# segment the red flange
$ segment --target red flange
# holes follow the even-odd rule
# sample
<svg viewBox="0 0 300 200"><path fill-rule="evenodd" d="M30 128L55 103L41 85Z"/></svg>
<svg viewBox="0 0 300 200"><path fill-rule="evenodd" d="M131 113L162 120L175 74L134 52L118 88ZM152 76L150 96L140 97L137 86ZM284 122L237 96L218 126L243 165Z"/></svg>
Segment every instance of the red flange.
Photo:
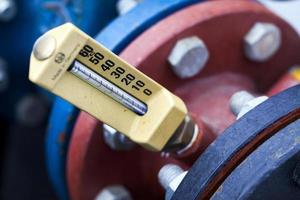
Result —
<svg viewBox="0 0 300 200"><path fill-rule="evenodd" d="M115 151L110 149L105 143L102 134L102 124L97 120L93 118L85 112L81 112L76 123L72 137L70 146L67 172L69 187L72 199L94 199L96 194L105 186L117 184L122 184L131 191L134 199L144 199L148 200L153 199L162 199L163 195L163 189L158 185L157 174L161 166L169 162L177 163L169 159L165 159L157 155L157 153L147 151L139 147L138 147L131 151ZM143 180L142 184L139 180Z"/></svg>
<svg viewBox="0 0 300 200"><path fill-rule="evenodd" d="M280 79L271 89L267 94L268 96L272 96L288 88L296 85L300 83L300 69L298 66L292 68L281 78Z"/></svg>
<svg viewBox="0 0 300 200"><path fill-rule="evenodd" d="M191 6L163 20L148 30L132 43L120 56L172 91L182 97L199 127L206 127L206 131L199 135L201 143L202 147L192 151L199 153L219 134L235 120L229 108L229 99L236 91L244 89L252 92L263 93L291 66L300 62L300 44L298 34L285 22L260 5L253 2L243 1L213 1ZM129 188L135 199L159 199L163 194L158 185L156 176L159 168L165 163L172 162L165 158L161 158L160 154L148 152L139 148L129 152L115 152L109 149L102 141L101 123L83 112L78 119L71 140L68 157L67 170L69 188L72 199L92 199L105 186L112 184L122 184ZM171 70L167 58L177 40L186 37L195 35L203 39L210 52L210 58L205 68L195 78L184 80L177 78ZM262 63L255 63L246 59L243 53L243 37L255 22L270 22L277 25L282 31L282 44L280 49L269 61Z"/></svg>

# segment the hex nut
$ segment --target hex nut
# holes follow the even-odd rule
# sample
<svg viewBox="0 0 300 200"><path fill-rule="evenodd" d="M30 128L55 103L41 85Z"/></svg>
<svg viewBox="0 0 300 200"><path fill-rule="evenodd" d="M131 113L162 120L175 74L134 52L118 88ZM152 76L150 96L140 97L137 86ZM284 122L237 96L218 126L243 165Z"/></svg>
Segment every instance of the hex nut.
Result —
<svg viewBox="0 0 300 200"><path fill-rule="evenodd" d="M120 151L127 151L131 150L135 147L135 143L133 142L127 137L123 134L119 132L115 129L105 124L103 126L103 135L105 143L113 150Z"/></svg>
<svg viewBox="0 0 300 200"><path fill-rule="evenodd" d="M263 62L269 60L279 49L281 45L281 32L279 28L275 24L269 23L264 23L258 22L254 24L254 25L246 35L244 38L244 51L247 58L253 61L258 62Z"/></svg>
<svg viewBox="0 0 300 200"><path fill-rule="evenodd" d="M188 37L180 40L178 41L177 42L175 46L172 50L168 58L168 60L174 73L180 78L183 79L190 78L198 74L205 66L209 58L209 52L205 44L201 39L196 36L191 36L193 37Z"/></svg>
<svg viewBox="0 0 300 200"><path fill-rule="evenodd" d="M195 134L197 134L198 129L197 126L189 116L187 115L184 119L183 121L172 136L169 140L165 146L163 150L165 152L180 152L181 150L186 148L191 142Z"/></svg>

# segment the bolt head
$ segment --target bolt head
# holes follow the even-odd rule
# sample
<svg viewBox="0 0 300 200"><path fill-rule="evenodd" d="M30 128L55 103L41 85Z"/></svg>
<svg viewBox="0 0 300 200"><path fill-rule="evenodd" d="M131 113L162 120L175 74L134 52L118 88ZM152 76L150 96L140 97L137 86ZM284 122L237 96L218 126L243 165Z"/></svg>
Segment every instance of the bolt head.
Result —
<svg viewBox="0 0 300 200"><path fill-rule="evenodd" d="M269 23L261 23L259 22L254 25L246 35L244 38L244 48L245 54L247 57L249 59L256 62L262 62L266 61L272 57L279 49L281 45L281 32L279 28L275 24Z"/></svg>
<svg viewBox="0 0 300 200"><path fill-rule="evenodd" d="M199 38L195 36L191 36L193 37L188 37L180 40L178 41L177 42L175 46L172 50L168 58L168 60L171 65L173 72L180 78L184 79L192 77L196 75L203 69L207 62L209 58L209 52L204 42Z"/></svg>
<svg viewBox="0 0 300 200"><path fill-rule="evenodd" d="M107 187L100 191L100 192L95 199L96 200L132 200L132 198L130 194L124 186L118 185L114 185L116 186L111 186Z"/></svg>
<svg viewBox="0 0 300 200"><path fill-rule="evenodd" d="M12 20L15 16L17 12L17 7L14 1L15 0L0 0L0 21L8 22L8 21Z"/></svg>
<svg viewBox="0 0 300 200"><path fill-rule="evenodd" d="M135 143L133 142L127 137L123 134L119 132L115 129L105 124L103 126L103 134L105 143L113 150L122 151L127 151L131 150L135 147Z"/></svg>

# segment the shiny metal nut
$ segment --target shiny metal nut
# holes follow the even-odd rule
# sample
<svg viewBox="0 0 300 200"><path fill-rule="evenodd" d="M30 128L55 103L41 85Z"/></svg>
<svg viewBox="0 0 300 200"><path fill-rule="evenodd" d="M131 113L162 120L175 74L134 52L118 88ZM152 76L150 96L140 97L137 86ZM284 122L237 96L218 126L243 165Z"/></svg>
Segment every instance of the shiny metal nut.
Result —
<svg viewBox="0 0 300 200"><path fill-rule="evenodd" d="M209 58L209 52L204 42L199 38L195 36L191 36L193 37L189 37L179 40L171 52L168 58L168 60L171 65L171 67L173 71L178 77L183 79L192 77L198 74L205 66Z"/></svg>
<svg viewBox="0 0 300 200"><path fill-rule="evenodd" d="M117 9L119 15L123 15L130 11L131 10L136 6L138 5L138 3L142 0L119 0L116 5Z"/></svg>
<svg viewBox="0 0 300 200"><path fill-rule="evenodd" d="M244 49L246 57L252 61L261 62L267 61L269 59L278 51L281 45L281 32L279 28L275 24L269 23L263 23L259 22L254 25L246 35L244 38Z"/></svg>
<svg viewBox="0 0 300 200"><path fill-rule="evenodd" d="M124 186L120 185L115 185L113 186L109 186L100 191L100 193L96 196L95 200L132 200L132 198L129 192Z"/></svg>
<svg viewBox="0 0 300 200"><path fill-rule="evenodd" d="M15 17L17 12L17 8L16 4L14 0L0 0L0 21L2 21L6 22L11 20Z"/></svg>
<svg viewBox="0 0 300 200"><path fill-rule="evenodd" d="M195 134L197 134L198 128L197 130L197 126L189 116L187 115L181 124L177 129L173 135L169 140L165 146L163 150L165 151L163 152L179 152L183 149L184 149L189 145L193 138Z"/></svg>
<svg viewBox="0 0 300 200"><path fill-rule="evenodd" d="M123 134L119 132L115 129L105 124L103 126L103 134L105 143L113 150L124 151L133 149L135 147L135 143L133 142L127 137Z"/></svg>

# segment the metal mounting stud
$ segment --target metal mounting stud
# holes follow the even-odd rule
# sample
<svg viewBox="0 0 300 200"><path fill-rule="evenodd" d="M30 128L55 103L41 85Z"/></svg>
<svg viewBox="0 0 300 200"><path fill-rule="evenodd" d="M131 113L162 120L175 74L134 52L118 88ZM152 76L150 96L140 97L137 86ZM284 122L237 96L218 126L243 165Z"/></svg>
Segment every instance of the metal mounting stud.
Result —
<svg viewBox="0 0 300 200"><path fill-rule="evenodd" d="M187 171L183 171L179 166L172 164L167 164L161 168L158 174L158 178L161 185L165 188L166 192L165 196L165 200L170 200L173 194L176 190L179 185L187 173Z"/></svg>
<svg viewBox="0 0 300 200"><path fill-rule="evenodd" d="M241 118L241 117L254 108L269 98L267 96L263 96L255 97L253 95L246 91L240 91L233 94L230 100L230 107L234 115L235 114L237 117L237 119Z"/></svg>
<svg viewBox="0 0 300 200"><path fill-rule="evenodd" d="M241 91L234 93L230 99L230 108L233 114L237 116L241 110L244 104L251 100L255 98L253 95L248 92L243 90L244 91Z"/></svg>

